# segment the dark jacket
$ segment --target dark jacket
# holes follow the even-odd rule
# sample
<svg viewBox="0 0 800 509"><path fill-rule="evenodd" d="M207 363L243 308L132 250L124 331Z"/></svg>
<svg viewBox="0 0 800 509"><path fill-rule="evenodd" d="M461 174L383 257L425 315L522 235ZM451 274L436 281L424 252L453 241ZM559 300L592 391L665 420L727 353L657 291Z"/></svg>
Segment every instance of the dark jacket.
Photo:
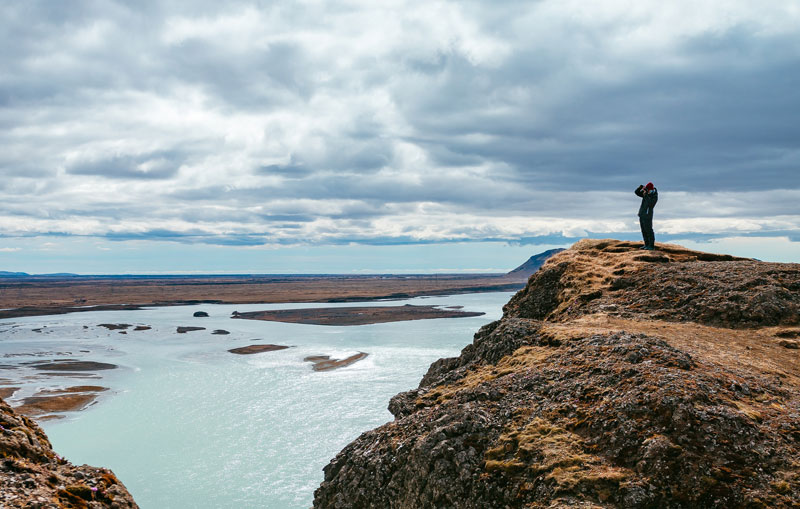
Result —
<svg viewBox="0 0 800 509"><path fill-rule="evenodd" d="M639 186L635 191L636 195L642 198L642 200L638 214L639 217L652 217L654 208L658 200L658 193L656 188L650 191L645 190L644 186Z"/></svg>

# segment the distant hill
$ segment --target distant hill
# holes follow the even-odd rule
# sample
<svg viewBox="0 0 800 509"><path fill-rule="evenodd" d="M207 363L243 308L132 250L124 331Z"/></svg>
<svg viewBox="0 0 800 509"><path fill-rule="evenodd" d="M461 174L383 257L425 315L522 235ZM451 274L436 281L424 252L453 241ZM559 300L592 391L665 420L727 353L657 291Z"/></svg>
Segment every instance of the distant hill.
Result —
<svg viewBox="0 0 800 509"><path fill-rule="evenodd" d="M24 277L29 276L29 274L22 272L18 272L0 271L0 277Z"/></svg>
<svg viewBox="0 0 800 509"><path fill-rule="evenodd" d="M77 274L69 273L60 273L38 274L31 275L31 274L23 272L18 272L0 271L0 278L12 278L35 277L72 277L77 276Z"/></svg>
<svg viewBox="0 0 800 509"><path fill-rule="evenodd" d="M563 248L558 248L556 249L552 249L532 256L524 263L508 273L508 275L529 277L541 267L547 259L564 250Z"/></svg>

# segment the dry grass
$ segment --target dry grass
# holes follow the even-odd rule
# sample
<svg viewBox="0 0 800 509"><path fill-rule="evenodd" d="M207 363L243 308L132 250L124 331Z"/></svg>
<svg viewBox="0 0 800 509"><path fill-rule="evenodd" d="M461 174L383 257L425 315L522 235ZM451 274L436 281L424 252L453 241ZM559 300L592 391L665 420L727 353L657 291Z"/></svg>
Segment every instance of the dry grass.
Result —
<svg viewBox="0 0 800 509"><path fill-rule="evenodd" d="M487 450L485 467L488 472L500 470L508 474L517 474L533 477L544 476L545 480L554 482L557 492L565 492L574 490L580 485L596 487L607 483L618 484L633 474L628 469L616 467L609 464L601 457L586 453L586 449L580 436L539 417L530 418L530 409L524 409L498 439L496 446Z"/></svg>
<svg viewBox="0 0 800 509"><path fill-rule="evenodd" d="M511 355L504 357L495 365L484 365L470 371L456 383L437 386L424 394L416 400L416 404L420 406L429 406L442 403L454 397L462 390L470 390L486 382L508 374L542 365L553 352L551 348L538 346L526 346L518 349Z"/></svg>
<svg viewBox="0 0 800 509"><path fill-rule="evenodd" d="M689 353L697 361L714 368L753 370L766 375L775 375L786 379L790 385L800 386L800 351L782 347L775 333L787 330L782 327L771 327L759 329L738 330L705 326L694 323L686 323L651 320L630 320L599 313L578 318L566 323L543 323L541 333L562 341L590 335L622 331L645 334L662 339L674 347Z"/></svg>
<svg viewBox="0 0 800 509"><path fill-rule="evenodd" d="M586 239L578 242L569 249L557 254L546 261L542 268L552 267L562 263L568 263L567 269L561 279L563 287L559 295L559 306L551 313L551 317L561 316L581 298L607 290L614 279L623 274L636 271L652 263L683 262L702 260L710 261L717 260L744 260L727 255L718 255L690 250L678 245L668 244L657 244L657 251L640 251L641 243L604 239L600 240Z"/></svg>

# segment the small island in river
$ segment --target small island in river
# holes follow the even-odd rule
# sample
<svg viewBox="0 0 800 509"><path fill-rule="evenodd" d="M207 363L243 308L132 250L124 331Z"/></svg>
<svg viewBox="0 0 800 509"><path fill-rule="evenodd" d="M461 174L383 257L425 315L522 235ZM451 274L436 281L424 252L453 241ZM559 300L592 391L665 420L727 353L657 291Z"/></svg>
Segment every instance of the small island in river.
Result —
<svg viewBox="0 0 800 509"><path fill-rule="evenodd" d="M320 355L308 356L304 358L304 361L312 363L312 369L315 371L328 371L348 366L365 358L369 355L363 351L343 359L333 359L327 355Z"/></svg>
<svg viewBox="0 0 800 509"><path fill-rule="evenodd" d="M470 317L485 315L483 312L468 312L431 306L404 305L405 306L354 307L312 308L263 311L236 313L233 318L319 325L343 326L360 325L422 319Z"/></svg>
<svg viewBox="0 0 800 509"><path fill-rule="evenodd" d="M289 346L269 344L254 344L246 346L230 349L229 348L228 352L241 355L247 355L265 352L280 350L289 348Z"/></svg>

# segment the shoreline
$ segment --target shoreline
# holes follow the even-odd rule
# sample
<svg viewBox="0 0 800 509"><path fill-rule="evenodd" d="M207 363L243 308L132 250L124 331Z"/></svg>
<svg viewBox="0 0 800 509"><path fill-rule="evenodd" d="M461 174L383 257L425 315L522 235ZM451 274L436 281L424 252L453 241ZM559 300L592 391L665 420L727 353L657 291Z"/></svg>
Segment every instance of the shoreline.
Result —
<svg viewBox="0 0 800 509"><path fill-rule="evenodd" d="M134 310L150 307L183 306L202 304L252 304L369 302L399 300L418 297L511 291L517 291L525 286L525 280L505 275L489 276L434 275L430 276L303 276L276 278L213 278L183 278L177 281L163 279L121 278L96 279L89 277L76 277L47 281L26 278L0 279L0 320L93 311ZM209 295L215 295L215 299L201 298Z"/></svg>

